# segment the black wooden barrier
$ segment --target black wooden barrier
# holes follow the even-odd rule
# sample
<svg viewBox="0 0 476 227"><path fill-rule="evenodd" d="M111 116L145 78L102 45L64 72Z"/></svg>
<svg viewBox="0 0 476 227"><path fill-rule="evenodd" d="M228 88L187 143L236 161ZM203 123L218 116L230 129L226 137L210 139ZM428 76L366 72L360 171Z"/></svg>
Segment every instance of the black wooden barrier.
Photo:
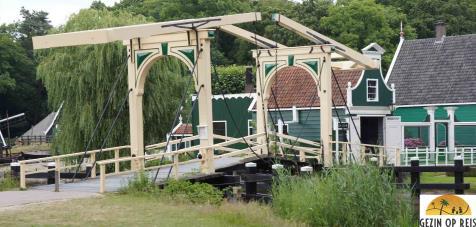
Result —
<svg viewBox="0 0 476 227"><path fill-rule="evenodd" d="M259 191L268 191L272 182L273 174L263 173L258 173L256 163L248 163L244 166L246 166L247 173L241 175L243 181L245 186L245 192L240 196L246 201L254 200L263 202L268 203L272 201L272 195L264 193L260 193ZM258 190L263 188L265 190Z"/></svg>
<svg viewBox="0 0 476 227"><path fill-rule="evenodd" d="M464 182L464 172L469 171L469 166L463 166L463 159L456 159L453 166L419 166L419 160L411 160L411 165L408 167L396 167L394 168L397 178L398 183L402 183L401 172L409 172L411 176L411 187L414 194L419 197L422 189L445 190L454 190L456 194L464 194L464 190L470 189L470 184ZM455 182L453 183L426 183L422 184L420 180L420 174L424 172L454 172Z"/></svg>

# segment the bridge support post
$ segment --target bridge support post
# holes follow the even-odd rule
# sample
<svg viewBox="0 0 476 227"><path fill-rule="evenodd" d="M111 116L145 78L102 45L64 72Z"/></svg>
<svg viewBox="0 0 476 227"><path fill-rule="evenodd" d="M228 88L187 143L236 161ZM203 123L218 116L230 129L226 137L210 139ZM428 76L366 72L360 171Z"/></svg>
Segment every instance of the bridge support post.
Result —
<svg viewBox="0 0 476 227"><path fill-rule="evenodd" d="M199 34L198 37L202 37L198 41L197 59L196 66L197 77L196 86L196 90L201 92L198 93L199 113L199 126L200 152L202 159L200 169L201 173L215 173L214 162L214 157L213 149L206 149L207 146L213 145L213 125L212 102L211 72L210 38L209 37ZM205 30L197 32L201 33L209 33Z"/></svg>
<svg viewBox="0 0 476 227"><path fill-rule="evenodd" d="M138 43L137 39L131 39L129 45L127 46L128 50L128 55L130 56L128 60L128 79L129 109L130 131L130 142L131 156L135 157L144 155L144 149L143 126L143 102L142 98L144 93L143 88L137 85L137 78L135 53ZM131 170L138 170L143 168L145 166L140 161L140 159L137 159L131 162Z"/></svg>
<svg viewBox="0 0 476 227"><path fill-rule="evenodd" d="M321 75L320 80L320 90L319 94L320 106L320 130L321 142L322 150L324 158L323 162L325 167L332 167L333 163L332 152L332 147L331 143L332 139L332 87L331 83L332 79L331 62L331 56L329 52L326 52L324 57L322 59L323 63Z"/></svg>

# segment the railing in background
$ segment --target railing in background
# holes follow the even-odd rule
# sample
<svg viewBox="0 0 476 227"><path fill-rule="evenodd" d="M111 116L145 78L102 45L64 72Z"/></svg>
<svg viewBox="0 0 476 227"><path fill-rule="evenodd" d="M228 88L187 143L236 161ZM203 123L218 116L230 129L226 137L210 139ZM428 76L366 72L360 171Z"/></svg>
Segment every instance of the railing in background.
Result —
<svg viewBox="0 0 476 227"><path fill-rule="evenodd" d="M379 167L383 167L389 162L395 162L399 165L398 160L388 160L389 156L388 154L396 154L397 157L401 154L401 149L397 147L393 147L380 145L366 144L360 144L348 142L338 141L331 141L331 147L333 147L332 151L335 164L339 165L342 164L351 164L349 163L364 164L368 163L371 161L376 161ZM340 147L336 151L335 147Z"/></svg>
<svg viewBox="0 0 476 227"><path fill-rule="evenodd" d="M38 144L47 143L51 143L53 136L49 135L44 135L46 136L22 136L18 137L16 141L20 143L22 145L29 145L33 143L40 143Z"/></svg>
<svg viewBox="0 0 476 227"><path fill-rule="evenodd" d="M400 162L402 166L409 166L411 158L416 157L421 161L420 165L430 166L428 165L450 165L454 163L454 158L458 156L462 157L464 165L476 165L476 147L456 147L454 151L449 151L447 147L441 148L437 148L433 151L427 147L425 148L405 148L401 154L397 158Z"/></svg>

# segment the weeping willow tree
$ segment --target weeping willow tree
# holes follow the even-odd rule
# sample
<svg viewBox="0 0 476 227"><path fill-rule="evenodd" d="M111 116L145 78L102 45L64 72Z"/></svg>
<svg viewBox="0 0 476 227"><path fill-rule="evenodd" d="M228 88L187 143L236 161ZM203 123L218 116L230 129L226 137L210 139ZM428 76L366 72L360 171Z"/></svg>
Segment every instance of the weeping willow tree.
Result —
<svg viewBox="0 0 476 227"><path fill-rule="evenodd" d="M121 41L107 44L57 48L39 51L37 55L39 59L38 74L39 78L43 80L48 94L48 102L51 109L55 109L63 102L63 107L53 145L55 153L69 153L83 150L88 142L92 138L90 149L99 148L104 140L107 147L129 144L129 115L127 103L121 113L120 108L123 101L127 99L127 55L126 50ZM176 59L170 58L164 58L155 63L151 70L146 82L144 98L144 123L145 143L147 144L163 140L173 121L174 111L179 105L181 95L185 88L187 71L186 67ZM71 16L66 25L54 31L59 33L143 23L147 22L146 17L133 15L123 11L115 11L87 9L81 10L78 14ZM94 130L110 94L112 98L97 131L96 135L92 137ZM107 138L107 133L118 113L119 117L111 133ZM117 79L118 85L113 88Z"/></svg>

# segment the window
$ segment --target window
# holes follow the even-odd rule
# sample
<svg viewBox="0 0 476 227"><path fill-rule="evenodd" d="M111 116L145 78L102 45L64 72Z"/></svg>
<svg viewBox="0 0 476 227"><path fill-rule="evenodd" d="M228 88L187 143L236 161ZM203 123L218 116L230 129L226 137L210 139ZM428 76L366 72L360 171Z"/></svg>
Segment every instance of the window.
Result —
<svg viewBox="0 0 476 227"><path fill-rule="evenodd" d="M428 146L429 146L429 137L430 135L429 130L429 126L404 126L404 147L409 148L424 148Z"/></svg>
<svg viewBox="0 0 476 227"><path fill-rule="evenodd" d="M476 140L475 142L476 134L476 125L459 125L455 126L455 140L456 146L460 146L464 147L464 146L468 147L472 147L476 146Z"/></svg>
<svg viewBox="0 0 476 227"><path fill-rule="evenodd" d="M367 79L367 101L370 102L377 102L378 100L378 80L376 79Z"/></svg>
<svg viewBox="0 0 476 227"><path fill-rule="evenodd" d="M255 131L254 130L253 120L248 120L248 135L253 135Z"/></svg>
<svg viewBox="0 0 476 227"><path fill-rule="evenodd" d="M213 124L213 134L225 136L227 136L227 122L225 121L214 121Z"/></svg>
<svg viewBox="0 0 476 227"><path fill-rule="evenodd" d="M283 127L282 131L283 133L282 134L288 135L288 124L283 124ZM280 130L279 129L279 125L277 124L275 124L278 129L278 133Z"/></svg>

